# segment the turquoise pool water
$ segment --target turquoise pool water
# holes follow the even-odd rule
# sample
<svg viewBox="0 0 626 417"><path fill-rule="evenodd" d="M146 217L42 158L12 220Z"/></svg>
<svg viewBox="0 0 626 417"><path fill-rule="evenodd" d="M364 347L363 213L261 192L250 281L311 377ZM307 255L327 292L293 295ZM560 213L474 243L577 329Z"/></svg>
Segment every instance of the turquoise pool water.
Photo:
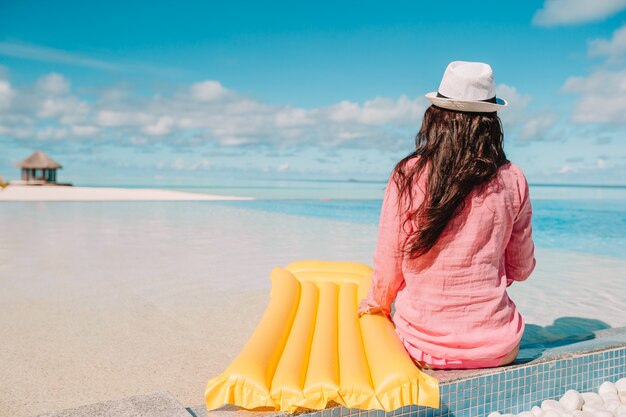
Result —
<svg viewBox="0 0 626 417"><path fill-rule="evenodd" d="M267 274L277 265L285 265L297 259L323 259L348 260L370 264L375 247L382 189L369 183L357 190L360 184L351 184L353 194L370 193L378 198L331 199L324 197L297 199L289 187L275 186L270 194L282 197L247 201L139 202L33 202L0 204L0 275L19 277L16 282L30 291L43 288L39 277L42 270L57 281L72 276L80 283L86 275L100 284L119 279L144 294L146 285L160 281L158 295L170 297L174 293L188 298L201 291L213 291L218 298L234 290L268 288ZM531 285L521 285L511 289L516 301L534 323L548 324L554 319L567 315L574 304L589 317L600 319L615 325L623 325L623 310L626 300L622 283L626 264L626 190L587 187L582 189L540 187L531 190L534 212L533 223L538 263ZM263 188L256 191L262 196L266 195Z"/></svg>
<svg viewBox="0 0 626 417"><path fill-rule="evenodd" d="M626 186L591 186L531 184L531 195L534 211L533 225L536 244L540 247L570 250L585 253L626 259ZM377 225L381 201L386 182L382 181L332 181L310 180L250 180L245 182L234 181L211 185L190 187L180 186L166 187L175 190L214 194L249 196L259 200L223 203L237 207L274 213L337 220L358 224Z"/></svg>
<svg viewBox="0 0 626 417"><path fill-rule="evenodd" d="M533 202L533 232L536 245L542 247L577 251L586 253L616 257L626 259L626 200L616 199L611 200L589 199L567 199L559 200L539 199ZM243 208L300 216L333 219L355 223L377 225L380 212L381 200L256 200L222 203Z"/></svg>

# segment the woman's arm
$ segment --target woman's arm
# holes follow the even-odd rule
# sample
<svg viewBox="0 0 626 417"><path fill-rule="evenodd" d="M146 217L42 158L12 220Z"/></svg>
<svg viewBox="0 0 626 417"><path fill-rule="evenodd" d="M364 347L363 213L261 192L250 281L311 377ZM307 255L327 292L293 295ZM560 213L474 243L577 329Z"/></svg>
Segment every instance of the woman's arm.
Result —
<svg viewBox="0 0 626 417"><path fill-rule="evenodd" d="M374 256L374 264L370 289L367 298L362 300L359 305L359 314L372 314L381 312L390 319L391 305L404 281L402 270L403 253L402 248L406 239L406 234L403 230L403 226L398 209L398 190L392 174L386 188L381 210L379 225L377 245Z"/></svg>
<svg viewBox="0 0 626 417"><path fill-rule="evenodd" d="M527 279L535 268L536 262L534 255L534 243L532 237L532 227L531 223L532 213L532 208L529 195L529 187L525 177L521 173L520 186L519 184L521 202L519 211L514 221L511 236L505 251L505 267L507 279L507 285L511 285L513 281L523 281Z"/></svg>

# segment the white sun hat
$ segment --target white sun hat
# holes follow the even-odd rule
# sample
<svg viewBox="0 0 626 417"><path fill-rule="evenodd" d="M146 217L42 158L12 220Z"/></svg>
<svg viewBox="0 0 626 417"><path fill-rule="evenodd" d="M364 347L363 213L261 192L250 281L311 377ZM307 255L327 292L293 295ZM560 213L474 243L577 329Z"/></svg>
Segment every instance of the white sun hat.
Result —
<svg viewBox="0 0 626 417"><path fill-rule="evenodd" d="M507 101L497 97L495 93L495 83L492 68L487 63L459 61L453 61L447 66L438 90L425 95L432 104L445 109L469 112L495 112L507 106Z"/></svg>

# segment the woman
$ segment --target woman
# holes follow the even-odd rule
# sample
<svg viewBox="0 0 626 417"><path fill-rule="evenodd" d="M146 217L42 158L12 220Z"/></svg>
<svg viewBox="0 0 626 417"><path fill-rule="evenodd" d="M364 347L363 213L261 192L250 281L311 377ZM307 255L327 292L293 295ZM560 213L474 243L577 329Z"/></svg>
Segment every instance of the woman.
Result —
<svg viewBox="0 0 626 417"><path fill-rule="evenodd" d="M507 160L502 146L503 136L500 121L496 112L508 104L495 96L495 84L491 67L482 63L455 61L447 67L438 92L425 95L433 105L426 110L416 141L416 150L396 164L386 189L380 219L378 241L374 259L374 268L369 295L359 305L360 314L383 314L391 318L391 304L395 301L393 320L397 332L407 351L419 366L443 369L459 369L493 367L507 364L515 360L524 328L524 322L514 303L508 297L506 288L514 282L526 280L535 267L534 248L531 233L531 206L527 181L519 168Z"/></svg>

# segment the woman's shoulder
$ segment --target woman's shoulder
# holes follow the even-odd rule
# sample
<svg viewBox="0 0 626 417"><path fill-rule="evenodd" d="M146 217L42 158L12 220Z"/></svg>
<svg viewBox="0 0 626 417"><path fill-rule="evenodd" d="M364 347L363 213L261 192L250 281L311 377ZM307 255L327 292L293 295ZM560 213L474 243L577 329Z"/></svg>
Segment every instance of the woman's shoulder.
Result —
<svg viewBox="0 0 626 417"><path fill-rule="evenodd" d="M509 161L500 167L498 172L498 176L505 178L512 182L522 185L525 185L527 182L526 177L523 171L519 166L514 163Z"/></svg>
<svg viewBox="0 0 626 417"><path fill-rule="evenodd" d="M498 187L498 189L504 191L506 195L513 199L514 206L518 206L528 197L529 189L528 183L525 175L522 169L517 165L512 162L508 162L500 167L497 176L497 182L500 186L504 185L504 187Z"/></svg>
<svg viewBox="0 0 626 417"><path fill-rule="evenodd" d="M391 172L391 176L397 176L400 172L404 175L413 172L418 164L422 159L422 155L413 155L405 158L395 165ZM430 167L430 162L426 161L422 168L423 168L423 173L428 171Z"/></svg>
<svg viewBox="0 0 626 417"><path fill-rule="evenodd" d="M419 162L422 157L422 156L418 154L419 155L412 155L405 157L402 163L402 161L398 164L397 163L396 168L400 165L403 165L403 167L408 168L412 168Z"/></svg>
<svg viewBox="0 0 626 417"><path fill-rule="evenodd" d="M422 157L418 155L413 157L408 157L396 164L391 171L389 178L389 182L397 180L399 178L405 177L414 170L416 165L420 159Z"/></svg>

